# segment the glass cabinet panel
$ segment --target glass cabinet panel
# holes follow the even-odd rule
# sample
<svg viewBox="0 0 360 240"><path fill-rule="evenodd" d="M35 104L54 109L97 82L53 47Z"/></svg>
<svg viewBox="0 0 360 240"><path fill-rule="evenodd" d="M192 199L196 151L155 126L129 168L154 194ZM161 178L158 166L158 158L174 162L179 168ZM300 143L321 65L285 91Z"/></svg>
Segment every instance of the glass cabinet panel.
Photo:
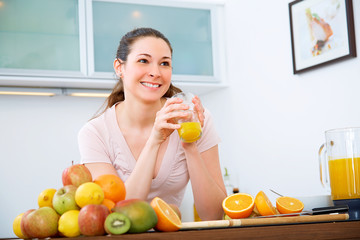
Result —
<svg viewBox="0 0 360 240"><path fill-rule="evenodd" d="M179 0L34 0L0 0L0 86L34 87L84 88L111 89L116 81L113 65L118 45L122 36L127 32L138 27L150 27L159 30L170 40L173 50L173 71L172 80L183 86L201 86L203 93L208 85L209 91L219 86L225 78L224 54L222 29L223 9L222 4L184 2Z"/></svg>
<svg viewBox="0 0 360 240"><path fill-rule="evenodd" d="M78 0L0 0L0 68L17 69L33 69L46 70L69 71L80 71L79 21L78 10Z"/></svg>
<svg viewBox="0 0 360 240"><path fill-rule="evenodd" d="M156 29L163 33L171 42L173 50L173 74L186 75L190 75L213 76L213 60L212 43L211 20L211 13L210 9L202 9L148 5L144 4L135 4L116 2L92 1L94 53L94 72L113 72L113 62L120 39L125 33L137 27L151 27Z"/></svg>

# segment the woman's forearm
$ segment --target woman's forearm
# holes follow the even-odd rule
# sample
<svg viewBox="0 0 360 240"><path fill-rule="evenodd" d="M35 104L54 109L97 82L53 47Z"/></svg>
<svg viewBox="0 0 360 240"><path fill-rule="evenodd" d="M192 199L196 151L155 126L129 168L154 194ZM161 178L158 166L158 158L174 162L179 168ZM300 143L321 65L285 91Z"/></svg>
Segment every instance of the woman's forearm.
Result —
<svg viewBox="0 0 360 240"><path fill-rule="evenodd" d="M134 198L146 200L149 193L154 173L157 156L161 144L153 142L149 140L145 145L138 159L133 171L125 183L126 189L126 199L130 199Z"/></svg>
<svg viewBox="0 0 360 240"><path fill-rule="evenodd" d="M223 217L222 202L226 195L226 191L224 186L219 163L217 146L210 149L201 154L200 154L195 145L190 148L186 149L185 153L192 186L193 196L194 194L195 205L201 219L204 220L211 220L220 219Z"/></svg>

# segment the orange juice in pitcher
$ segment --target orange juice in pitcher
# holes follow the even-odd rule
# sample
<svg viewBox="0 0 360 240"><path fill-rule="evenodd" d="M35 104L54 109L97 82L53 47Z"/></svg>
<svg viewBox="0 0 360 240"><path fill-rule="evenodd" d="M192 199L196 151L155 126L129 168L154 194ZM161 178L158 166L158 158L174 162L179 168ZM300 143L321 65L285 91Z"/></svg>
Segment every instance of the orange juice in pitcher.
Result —
<svg viewBox="0 0 360 240"><path fill-rule="evenodd" d="M349 219L354 220L360 220L360 128L342 128L338 129L334 129L325 131L325 136L326 142L319 148L320 178L321 182L327 189L331 191L331 197L335 205L348 205L349 209Z"/></svg>
<svg viewBox="0 0 360 240"><path fill-rule="evenodd" d="M351 158L333 159L328 161L329 167L329 172L331 192L333 200L348 199L353 199L360 198L360 158L359 157L355 158Z"/></svg>

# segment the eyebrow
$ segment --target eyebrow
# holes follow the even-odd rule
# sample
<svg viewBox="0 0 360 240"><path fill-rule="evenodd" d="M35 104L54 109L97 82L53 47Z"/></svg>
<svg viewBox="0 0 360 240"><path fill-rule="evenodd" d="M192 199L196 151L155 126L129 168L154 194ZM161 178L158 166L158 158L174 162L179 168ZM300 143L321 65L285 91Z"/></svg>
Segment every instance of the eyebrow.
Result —
<svg viewBox="0 0 360 240"><path fill-rule="evenodd" d="M141 56L145 56L151 58L152 56L151 55L146 53L144 53L136 55L139 57ZM170 59L171 61L171 57L165 56L161 58L164 59Z"/></svg>

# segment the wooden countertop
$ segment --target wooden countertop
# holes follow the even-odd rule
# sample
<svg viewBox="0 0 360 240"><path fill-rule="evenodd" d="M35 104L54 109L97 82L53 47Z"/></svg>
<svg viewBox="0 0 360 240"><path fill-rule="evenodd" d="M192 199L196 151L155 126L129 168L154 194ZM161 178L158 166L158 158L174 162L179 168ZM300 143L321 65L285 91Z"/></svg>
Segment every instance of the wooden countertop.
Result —
<svg viewBox="0 0 360 240"><path fill-rule="evenodd" d="M211 229L189 230L184 230L176 232L149 232L137 234L126 234L115 236L80 237L70 239L73 240L102 240L121 239L125 240L129 239L160 240L198 240L223 239L227 240L238 239L257 239L262 240L266 239L301 240L311 239L312 240L333 240L344 239L348 240L353 239L360 239L360 221L340 221L338 222L316 223L306 223L281 225L236 227ZM64 239L69 239L71 238L61 238Z"/></svg>

